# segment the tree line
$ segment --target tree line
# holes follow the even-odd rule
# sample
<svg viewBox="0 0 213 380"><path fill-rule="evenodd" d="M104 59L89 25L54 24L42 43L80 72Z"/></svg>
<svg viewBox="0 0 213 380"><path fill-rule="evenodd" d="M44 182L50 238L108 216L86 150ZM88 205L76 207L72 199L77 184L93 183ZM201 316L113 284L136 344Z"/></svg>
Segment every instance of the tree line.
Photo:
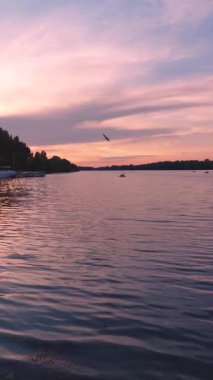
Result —
<svg viewBox="0 0 213 380"><path fill-rule="evenodd" d="M63 159L57 156L53 156L53 157L49 159L45 151L37 152L33 154L28 146L24 142L20 141L19 137L10 135L7 130L5 130L0 127L0 167L4 167L7 166L14 170L21 171L43 171L47 173L72 172L78 170L77 166L66 159Z"/></svg>
<svg viewBox="0 0 213 380"><path fill-rule="evenodd" d="M169 161L165 161L152 163L133 165L134 164L124 165L116 165L100 167L96 168L90 167L79 167L80 170L119 170L123 171L132 170L213 170L213 161L208 159L206 159L202 161L194 160L187 160Z"/></svg>

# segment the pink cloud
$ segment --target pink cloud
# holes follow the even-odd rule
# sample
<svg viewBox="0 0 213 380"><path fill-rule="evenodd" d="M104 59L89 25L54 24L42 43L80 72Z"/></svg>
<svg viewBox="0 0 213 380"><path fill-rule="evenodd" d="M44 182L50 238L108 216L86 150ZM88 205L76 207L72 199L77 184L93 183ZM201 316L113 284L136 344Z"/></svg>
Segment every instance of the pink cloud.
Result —
<svg viewBox="0 0 213 380"><path fill-rule="evenodd" d="M109 146L101 142L91 142L87 144L77 140L73 143L62 144L55 141L33 149L45 149L50 155L59 153L77 163L96 162L108 159L125 157L135 159L146 156L147 161L152 156L165 157L183 153L182 146L196 156L206 149L211 154L209 143L212 135L212 120L213 78L211 73L192 73L179 79L175 78L156 79L156 67L169 63L187 61L197 56L198 52L204 49L202 45L188 46L174 37L186 25L193 27L205 19L212 9L212 1L206 0L203 7L203 0L191 0L184 2L177 0L164 0L160 13L154 12L147 17L138 14L128 18L126 25L123 21L122 12L117 15L116 22L111 23L110 19L103 17L107 9L99 7L91 13L79 12L77 4L49 12L24 23L14 18L13 30L5 20L0 26L1 67L0 74L0 118L5 122L9 129L16 117L25 124L33 120L32 124L41 135L43 127L47 127L48 117L51 113L52 131L56 131L56 136L60 137L60 131L69 138L69 130L78 131L92 130L97 132L108 128L113 131L122 130L148 130L153 131L173 128L175 132L168 137L166 133L145 135L139 142L135 136L129 138L125 135ZM169 33L162 33L161 27L168 28ZM111 0L106 6L114 6Z"/></svg>

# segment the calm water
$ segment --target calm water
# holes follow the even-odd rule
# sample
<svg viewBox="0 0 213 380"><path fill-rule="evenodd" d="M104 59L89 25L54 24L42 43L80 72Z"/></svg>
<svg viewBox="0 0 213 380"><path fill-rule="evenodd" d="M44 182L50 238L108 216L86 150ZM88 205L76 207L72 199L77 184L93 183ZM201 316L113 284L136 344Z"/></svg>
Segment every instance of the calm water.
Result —
<svg viewBox="0 0 213 380"><path fill-rule="evenodd" d="M0 380L52 380L56 379L67 380L140 380L155 379L172 380L213 379L212 357L213 307L212 292L213 218L213 172L207 175L202 172L127 172L127 178L119 178L117 172L89 172L5 181L0 181Z"/></svg>

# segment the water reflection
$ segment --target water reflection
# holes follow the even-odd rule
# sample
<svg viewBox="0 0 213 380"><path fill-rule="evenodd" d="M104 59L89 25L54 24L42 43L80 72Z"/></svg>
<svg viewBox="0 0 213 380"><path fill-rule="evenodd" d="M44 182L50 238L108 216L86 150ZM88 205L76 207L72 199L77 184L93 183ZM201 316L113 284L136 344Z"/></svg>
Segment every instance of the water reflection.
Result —
<svg viewBox="0 0 213 380"><path fill-rule="evenodd" d="M18 206L21 201L21 200L25 200L28 195L30 191L30 187L29 184L25 181L18 179L1 179L0 182L0 211L1 213L1 208L5 206L9 209L10 207L14 207Z"/></svg>
<svg viewBox="0 0 213 380"><path fill-rule="evenodd" d="M0 378L10 377L15 380L28 379L110 379L114 380L169 379L210 379L211 357L211 266L213 243L212 235L213 225L211 205L212 201L212 175L204 183L191 173L130 173L127 180L121 182L116 173L77 173L69 175L54 175L43 178L13 180L0 182L0 228L1 240L0 263Z"/></svg>

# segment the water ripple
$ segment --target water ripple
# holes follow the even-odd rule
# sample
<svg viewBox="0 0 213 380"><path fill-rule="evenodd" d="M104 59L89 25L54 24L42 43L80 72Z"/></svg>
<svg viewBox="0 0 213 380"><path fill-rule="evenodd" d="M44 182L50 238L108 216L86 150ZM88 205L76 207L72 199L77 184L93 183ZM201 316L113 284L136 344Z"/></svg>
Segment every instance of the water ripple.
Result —
<svg viewBox="0 0 213 380"><path fill-rule="evenodd" d="M41 379L80 380L160 380L212 380L212 319L213 315L212 298L212 257L213 241L212 194L213 176L207 182L187 172L129 172L127 180L122 183L115 172L82 173L66 175L53 175L42 178L18 179L0 182L0 235L1 241L0 266L0 378L6 380Z"/></svg>

